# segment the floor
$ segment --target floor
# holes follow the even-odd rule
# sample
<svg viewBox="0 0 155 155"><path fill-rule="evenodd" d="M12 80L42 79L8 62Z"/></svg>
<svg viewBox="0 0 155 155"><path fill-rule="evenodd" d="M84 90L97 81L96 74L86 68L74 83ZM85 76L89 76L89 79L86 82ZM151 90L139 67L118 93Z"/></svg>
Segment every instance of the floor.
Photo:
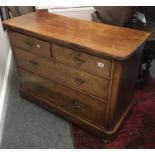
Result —
<svg viewBox="0 0 155 155"><path fill-rule="evenodd" d="M9 98L7 108L5 120L4 124L3 135L1 144L0 148L9 148L7 149L16 148L31 148L52 148L59 149L57 148L65 149L69 149L73 148L72 138L71 135L70 128L70 124L66 121L60 118L44 109L43 109L36 105L26 100L21 98L18 91L19 83L16 70L14 66L13 75L11 81L11 90L9 94Z"/></svg>
<svg viewBox="0 0 155 155"><path fill-rule="evenodd" d="M14 66L13 77L12 75L11 86L11 91L9 95L8 105L6 115L3 132L2 142L0 148L41 148L54 148L69 149L73 148L72 136L70 130L70 124L64 120L49 112L41 108L34 104L19 97L18 86L19 88L19 81L17 76L17 72ZM151 70L151 74L155 79L155 62L154 60Z"/></svg>

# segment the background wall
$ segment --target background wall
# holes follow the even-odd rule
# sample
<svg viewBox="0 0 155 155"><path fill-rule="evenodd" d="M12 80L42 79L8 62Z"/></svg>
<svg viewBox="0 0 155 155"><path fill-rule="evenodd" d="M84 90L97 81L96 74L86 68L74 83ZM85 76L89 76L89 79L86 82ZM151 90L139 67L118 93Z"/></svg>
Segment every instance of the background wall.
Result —
<svg viewBox="0 0 155 155"><path fill-rule="evenodd" d="M2 135L4 120L6 111L8 95L10 88L10 81L12 73L11 71L13 66L12 60L12 56L10 48L9 40L7 34L7 32L3 30L1 18L0 19L0 142L1 144L1 139Z"/></svg>
<svg viewBox="0 0 155 155"><path fill-rule="evenodd" d="M10 47L9 41L7 35L6 31L3 30L1 18L0 19L0 95L2 91L2 86L4 78L6 67L8 55Z"/></svg>

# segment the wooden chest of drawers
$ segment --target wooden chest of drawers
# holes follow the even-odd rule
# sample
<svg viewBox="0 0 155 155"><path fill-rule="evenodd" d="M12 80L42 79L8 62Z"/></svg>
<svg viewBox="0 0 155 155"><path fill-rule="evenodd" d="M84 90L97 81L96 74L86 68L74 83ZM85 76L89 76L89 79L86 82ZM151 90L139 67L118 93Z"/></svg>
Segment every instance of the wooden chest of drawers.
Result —
<svg viewBox="0 0 155 155"><path fill-rule="evenodd" d="M95 134L104 138L105 139L112 139L115 134L118 130L120 125L129 111L132 105L134 86L138 72L143 45L149 34L149 33L142 32L108 25L93 23L77 19L70 18L52 14L49 14L45 11L38 11L3 22L7 28L13 53L20 78L20 92L21 96L34 102L63 117Z"/></svg>

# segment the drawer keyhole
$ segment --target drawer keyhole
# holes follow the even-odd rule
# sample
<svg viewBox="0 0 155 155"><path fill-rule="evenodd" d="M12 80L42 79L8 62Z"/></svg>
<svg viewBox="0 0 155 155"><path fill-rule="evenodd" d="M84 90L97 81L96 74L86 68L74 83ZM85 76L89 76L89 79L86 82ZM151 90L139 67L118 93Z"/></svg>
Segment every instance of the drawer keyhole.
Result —
<svg viewBox="0 0 155 155"><path fill-rule="evenodd" d="M97 66L101 68L104 68L104 63L100 62L97 62Z"/></svg>
<svg viewBox="0 0 155 155"><path fill-rule="evenodd" d="M37 48L40 48L40 46L41 45L37 44Z"/></svg>

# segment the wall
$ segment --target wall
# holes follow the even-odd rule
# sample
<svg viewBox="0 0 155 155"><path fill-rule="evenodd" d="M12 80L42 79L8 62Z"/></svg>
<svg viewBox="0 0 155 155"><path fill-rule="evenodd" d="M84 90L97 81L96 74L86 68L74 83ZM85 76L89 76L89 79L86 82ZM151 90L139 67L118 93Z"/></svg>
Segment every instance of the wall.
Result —
<svg viewBox="0 0 155 155"><path fill-rule="evenodd" d="M7 35L6 31L3 30L1 18L0 21L0 95L2 91L2 87L4 79L5 72L7 61L9 51L10 47L9 41Z"/></svg>
<svg viewBox="0 0 155 155"><path fill-rule="evenodd" d="M63 9L49 8L48 11L50 13L55 13L61 15L70 17L77 18L89 21L92 21L92 13L96 10L92 7L75 7L73 8L67 8Z"/></svg>
<svg viewBox="0 0 155 155"><path fill-rule="evenodd" d="M3 127L4 121L7 105L8 93L9 95L10 89L10 81L12 73L12 69L14 66L12 59L12 54L10 46L8 37L6 31L3 30L1 18L0 19L0 142L1 144L1 140L3 132Z"/></svg>

